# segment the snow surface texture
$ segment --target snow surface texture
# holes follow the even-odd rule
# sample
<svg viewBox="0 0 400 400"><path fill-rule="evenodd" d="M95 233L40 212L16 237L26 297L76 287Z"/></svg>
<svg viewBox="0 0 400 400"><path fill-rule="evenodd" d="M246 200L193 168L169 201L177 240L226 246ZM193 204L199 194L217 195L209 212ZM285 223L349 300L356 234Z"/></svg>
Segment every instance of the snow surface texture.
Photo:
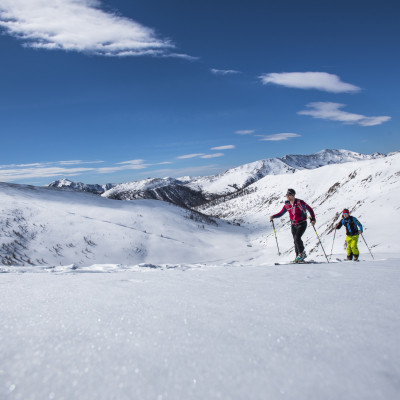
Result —
<svg viewBox="0 0 400 400"><path fill-rule="evenodd" d="M241 226L203 216L163 202L151 200L117 201L86 193L0 183L1 248L0 287L0 399L97 399L230 399L357 400L396 399L400 397L400 331L399 302L400 248L397 238L400 216L397 198L400 193L400 153L387 157L324 167L276 176L267 176L242 191L209 206L201 211L234 221L241 221ZM269 216L282 208L287 187L293 187L316 211L318 232L331 263L295 265L273 265L293 258L292 240L287 215L275 222L282 255L278 256ZM349 208L365 227L365 237L374 255L374 261L360 238L361 263L337 261L344 258L344 229L337 231L334 247L332 227L344 207ZM304 235L310 260L326 260L314 232L310 226Z"/></svg>
<svg viewBox="0 0 400 400"><path fill-rule="evenodd" d="M399 265L397 260L308 265L237 267L228 266L202 267L186 265L174 268L132 268L128 273L115 265L49 271L39 266L35 271L44 273L0 274L0 398L31 400L54 399L88 400L129 399L212 399L371 400L395 400L400 396L399 300ZM115 270L120 273L81 273ZM19 272L30 267L13 267Z"/></svg>

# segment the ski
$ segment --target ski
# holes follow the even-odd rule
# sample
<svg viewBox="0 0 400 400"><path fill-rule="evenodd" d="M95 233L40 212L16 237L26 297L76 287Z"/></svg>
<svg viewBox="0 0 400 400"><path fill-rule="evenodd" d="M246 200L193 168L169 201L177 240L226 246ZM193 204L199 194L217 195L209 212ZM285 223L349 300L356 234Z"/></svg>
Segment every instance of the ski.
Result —
<svg viewBox="0 0 400 400"><path fill-rule="evenodd" d="M328 263L323 261L321 262L319 262L310 260L308 261L297 262L293 261L283 262L277 262L273 264L278 265L290 265L295 264L293 265L300 264L324 264Z"/></svg>
<svg viewBox="0 0 400 400"><path fill-rule="evenodd" d="M273 263L276 265L283 265L302 264L327 264L327 262L326 261L322 261L306 260L308 261L299 262L291 261L283 262L279 262ZM330 260L329 263L336 263L344 261L336 257L336 259Z"/></svg>

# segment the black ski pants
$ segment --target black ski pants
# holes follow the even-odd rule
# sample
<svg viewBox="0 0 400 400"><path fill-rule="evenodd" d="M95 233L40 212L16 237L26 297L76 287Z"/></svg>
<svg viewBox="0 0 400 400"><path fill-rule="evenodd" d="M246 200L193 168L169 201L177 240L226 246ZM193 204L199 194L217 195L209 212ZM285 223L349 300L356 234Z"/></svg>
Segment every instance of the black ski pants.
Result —
<svg viewBox="0 0 400 400"><path fill-rule="evenodd" d="M296 256L304 251L304 246L303 242L301 238L305 231L307 227L307 221L304 221L298 224L292 225L291 229L294 241Z"/></svg>

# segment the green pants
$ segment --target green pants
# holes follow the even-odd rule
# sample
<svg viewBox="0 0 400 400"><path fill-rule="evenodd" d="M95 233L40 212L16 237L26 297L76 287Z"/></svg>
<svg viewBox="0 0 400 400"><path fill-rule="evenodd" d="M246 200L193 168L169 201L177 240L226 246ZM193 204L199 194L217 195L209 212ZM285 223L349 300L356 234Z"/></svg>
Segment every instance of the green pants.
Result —
<svg viewBox="0 0 400 400"><path fill-rule="evenodd" d="M352 236L348 235L347 237L346 235L347 251L347 255L350 256L351 254L355 255L359 255L359 251L357 245L359 237L359 235L354 235Z"/></svg>

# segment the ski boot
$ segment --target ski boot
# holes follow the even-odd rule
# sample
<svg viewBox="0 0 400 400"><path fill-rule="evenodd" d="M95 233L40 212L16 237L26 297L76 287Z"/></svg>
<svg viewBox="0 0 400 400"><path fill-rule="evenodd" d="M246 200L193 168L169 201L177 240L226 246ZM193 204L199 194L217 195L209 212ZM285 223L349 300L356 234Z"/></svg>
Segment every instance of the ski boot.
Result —
<svg viewBox="0 0 400 400"><path fill-rule="evenodd" d="M359 255L354 255L353 257L353 261L360 261L358 260L359 256Z"/></svg>
<svg viewBox="0 0 400 400"><path fill-rule="evenodd" d="M351 254L347 256L347 260L349 261L353 260L353 255L351 252Z"/></svg>
<svg viewBox="0 0 400 400"><path fill-rule="evenodd" d="M304 250L303 252L298 254L298 256L297 256L295 261L296 263L300 263L304 262L304 261L307 256Z"/></svg>

